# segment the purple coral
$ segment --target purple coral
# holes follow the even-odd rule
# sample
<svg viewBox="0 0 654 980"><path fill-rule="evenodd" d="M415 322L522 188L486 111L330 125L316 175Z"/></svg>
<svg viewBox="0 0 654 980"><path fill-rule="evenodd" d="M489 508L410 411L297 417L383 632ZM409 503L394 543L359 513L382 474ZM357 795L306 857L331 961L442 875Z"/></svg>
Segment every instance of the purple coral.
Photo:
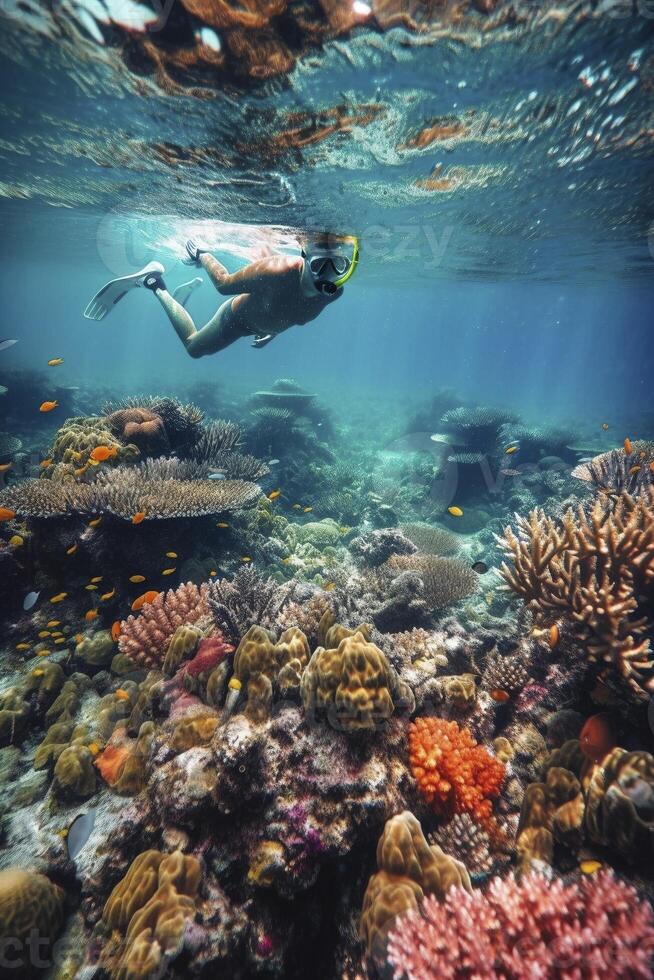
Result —
<svg viewBox="0 0 654 980"><path fill-rule="evenodd" d="M654 952L654 914L650 905L640 899L635 889L606 870L594 876L567 884L535 874L517 882L513 876L492 881L486 891L476 890L470 894L460 888L452 888L442 904L430 895L423 902L422 913L411 911L396 922L388 940L388 959L394 970L393 980L462 980L473 977L477 980L532 980L535 976L550 980L578 978L622 977L631 980L645 980L652 977L651 959Z"/></svg>

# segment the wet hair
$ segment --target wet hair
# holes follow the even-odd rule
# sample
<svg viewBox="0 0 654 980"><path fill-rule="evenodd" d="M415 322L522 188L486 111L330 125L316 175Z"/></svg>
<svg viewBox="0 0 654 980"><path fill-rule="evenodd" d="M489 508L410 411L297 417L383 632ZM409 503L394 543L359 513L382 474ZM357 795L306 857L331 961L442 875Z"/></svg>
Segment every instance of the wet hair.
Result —
<svg viewBox="0 0 654 980"><path fill-rule="evenodd" d="M305 250L312 248L327 249L334 249L343 244L351 244L352 240L352 236L328 231L319 231L304 231L298 236L301 247Z"/></svg>

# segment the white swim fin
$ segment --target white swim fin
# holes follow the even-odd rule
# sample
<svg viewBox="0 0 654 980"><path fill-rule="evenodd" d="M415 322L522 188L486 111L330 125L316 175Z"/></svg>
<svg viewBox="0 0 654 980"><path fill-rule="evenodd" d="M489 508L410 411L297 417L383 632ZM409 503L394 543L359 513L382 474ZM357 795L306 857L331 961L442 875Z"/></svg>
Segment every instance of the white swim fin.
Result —
<svg viewBox="0 0 654 980"><path fill-rule="evenodd" d="M104 319L121 299L132 289L143 286L146 278L151 275L160 276L166 271L161 263L153 261L136 273L115 279L104 285L88 304L84 312L84 318L98 321Z"/></svg>
<svg viewBox="0 0 654 980"><path fill-rule="evenodd" d="M203 279L200 277L195 277L195 278L175 288L172 293L173 298L182 306L186 307L192 293L203 283Z"/></svg>

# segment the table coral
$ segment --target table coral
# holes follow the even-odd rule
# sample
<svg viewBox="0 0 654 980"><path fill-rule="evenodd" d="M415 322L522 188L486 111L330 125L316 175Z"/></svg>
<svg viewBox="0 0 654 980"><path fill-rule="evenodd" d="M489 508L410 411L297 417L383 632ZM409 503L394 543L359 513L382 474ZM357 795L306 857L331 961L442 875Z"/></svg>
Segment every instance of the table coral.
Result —
<svg viewBox="0 0 654 980"><path fill-rule="evenodd" d="M567 885L535 874L518 882L512 877L493 880L486 892L453 888L442 901L427 895L420 912L414 909L397 921L388 941L388 960L395 977L416 980L437 976L441 980L460 980L473 976L479 980L495 980L498 976L524 980L538 976L562 980L566 977L617 977L644 980L651 978L651 957L654 946L654 914L649 903L640 900L634 888L606 872Z"/></svg>
<svg viewBox="0 0 654 980"><path fill-rule="evenodd" d="M435 718L419 718L410 725L409 744L411 769L422 795L438 813L448 816L458 813L468 812L481 824L488 824L492 816L492 799L498 796L505 774L505 766L475 742L468 728L461 729L456 722Z"/></svg>

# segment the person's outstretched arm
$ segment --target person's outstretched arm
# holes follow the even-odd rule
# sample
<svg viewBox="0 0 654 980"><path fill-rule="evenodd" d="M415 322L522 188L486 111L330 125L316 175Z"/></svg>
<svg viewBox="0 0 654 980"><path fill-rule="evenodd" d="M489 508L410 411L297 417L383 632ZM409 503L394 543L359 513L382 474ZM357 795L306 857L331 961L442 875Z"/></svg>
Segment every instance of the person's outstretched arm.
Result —
<svg viewBox="0 0 654 980"><path fill-rule="evenodd" d="M298 256L273 256L260 259L231 274L227 270L218 260L208 253L201 253L200 261L219 293L223 295L235 295L245 293L256 294L264 291L274 284L279 284L284 278L301 273L303 260Z"/></svg>

